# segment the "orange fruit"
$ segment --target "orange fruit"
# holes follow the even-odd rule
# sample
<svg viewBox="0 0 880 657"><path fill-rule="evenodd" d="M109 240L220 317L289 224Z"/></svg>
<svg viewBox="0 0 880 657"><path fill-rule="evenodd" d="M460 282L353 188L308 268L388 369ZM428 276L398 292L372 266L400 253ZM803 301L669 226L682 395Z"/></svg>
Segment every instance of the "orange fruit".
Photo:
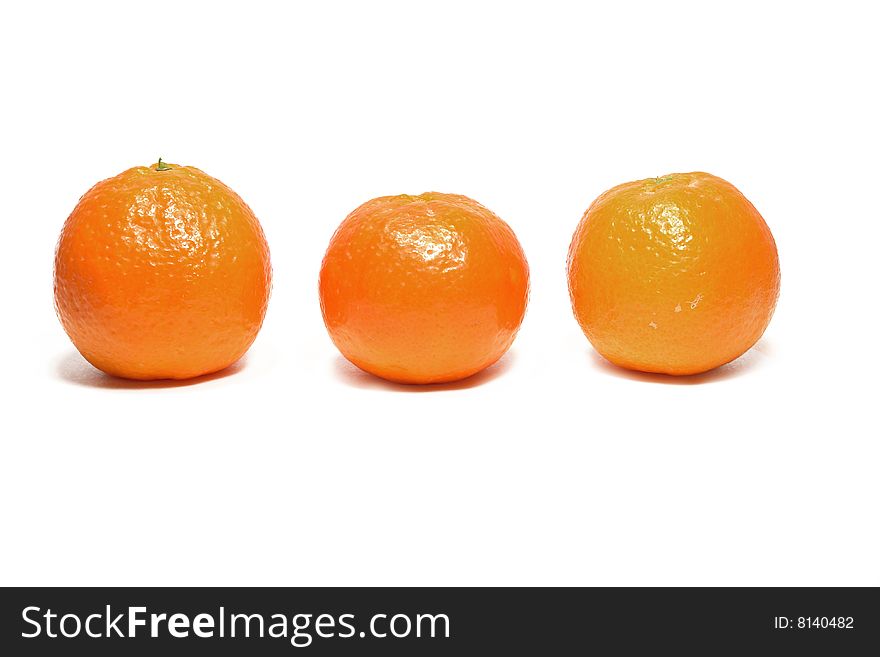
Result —
<svg viewBox="0 0 880 657"><path fill-rule="evenodd" d="M428 193L417 196L403 195L375 198L353 211L334 233L321 266L319 286L322 314L331 339L349 361L366 371L388 380L406 383L434 383L454 381L475 374L497 361L510 347L522 321L528 300L529 268L519 242L510 227L496 215L472 199L460 195Z"/></svg>
<svg viewBox="0 0 880 657"><path fill-rule="evenodd" d="M700 373L732 361L748 350L762 335L773 314L779 290L780 274L775 240L761 215L733 185L713 175L701 172L670 175L623 184L601 194L587 210L574 235L568 255L568 283L574 313L587 338L603 357L615 364L628 369L677 375Z"/></svg>
<svg viewBox="0 0 880 657"><path fill-rule="evenodd" d="M264 318L270 290L271 272L268 247L259 222L245 202L227 186L195 168L161 163L148 167L135 167L95 185L81 198L64 225L56 251L54 287L57 312L67 334L83 356L96 367L109 374L132 379L184 379L222 370L240 358L254 341Z"/></svg>

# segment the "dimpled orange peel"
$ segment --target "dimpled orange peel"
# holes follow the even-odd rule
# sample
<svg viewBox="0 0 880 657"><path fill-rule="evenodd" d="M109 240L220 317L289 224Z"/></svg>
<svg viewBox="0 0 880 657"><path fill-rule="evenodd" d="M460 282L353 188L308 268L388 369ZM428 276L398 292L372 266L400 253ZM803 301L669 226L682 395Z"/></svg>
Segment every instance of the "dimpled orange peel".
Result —
<svg viewBox="0 0 880 657"><path fill-rule="evenodd" d="M568 257L568 284L574 313L587 338L603 357L622 368L683 376L708 371L738 358L759 340L772 317L779 291L780 273L775 240L761 215L736 187L713 175L697 172L669 175L619 185L599 196L585 213L572 239Z"/></svg>
<svg viewBox="0 0 880 657"><path fill-rule="evenodd" d="M268 247L259 222L245 202L227 186L195 168L160 162L149 167L135 167L95 185L81 198L64 225L56 251L54 288L57 313L73 344L88 361L108 374L133 379L184 379L222 370L240 358L252 344L261 326L269 299L271 272Z"/></svg>
<svg viewBox="0 0 880 657"><path fill-rule="evenodd" d="M352 212L334 233L321 266L319 289L322 313L331 339L347 359L367 372L392 381L418 384L448 382L471 376L496 362L510 348L522 321L528 300L529 270L523 251L511 228L496 215L472 199L460 195L427 193L416 196L402 195L372 199Z"/></svg>

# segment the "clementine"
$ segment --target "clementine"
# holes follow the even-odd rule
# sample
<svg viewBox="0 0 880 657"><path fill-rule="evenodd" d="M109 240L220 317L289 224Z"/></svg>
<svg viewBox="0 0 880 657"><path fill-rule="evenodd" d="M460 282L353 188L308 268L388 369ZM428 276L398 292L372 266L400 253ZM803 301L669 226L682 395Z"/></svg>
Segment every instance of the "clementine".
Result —
<svg viewBox="0 0 880 657"><path fill-rule="evenodd" d="M81 198L64 225L56 251L54 287L57 312L67 334L83 356L96 367L109 374L132 379L184 379L222 370L240 358L254 341L264 319L270 290L271 272L268 247L259 222L245 202L227 186L195 168L160 162L153 166L133 168L95 185Z"/></svg>
<svg viewBox="0 0 880 657"><path fill-rule="evenodd" d="M320 272L319 291L323 317L331 339L347 359L365 371L389 380L406 383L436 383L458 380L474 374L496 362L510 348L522 321L528 300L529 270L522 248L510 227L496 215L469 197L427 192L418 196L402 195L376 198L360 206L344 220L330 241Z"/></svg>
<svg viewBox="0 0 880 657"><path fill-rule="evenodd" d="M587 210L573 237L568 256L568 283L574 314L590 342L603 357L624 368L677 375L700 373L732 361L748 350L763 334L774 311L780 284L780 271L774 237L760 214L735 186L711 174L696 173L670 175L623 184L601 194Z"/></svg>

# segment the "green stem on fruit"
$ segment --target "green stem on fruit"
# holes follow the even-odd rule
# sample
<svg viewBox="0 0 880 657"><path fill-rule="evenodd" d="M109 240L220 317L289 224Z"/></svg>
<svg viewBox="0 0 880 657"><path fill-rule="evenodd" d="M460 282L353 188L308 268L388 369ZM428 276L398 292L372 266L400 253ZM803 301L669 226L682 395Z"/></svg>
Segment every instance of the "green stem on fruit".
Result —
<svg viewBox="0 0 880 657"><path fill-rule="evenodd" d="M156 171L164 171L169 170L173 167L168 166L167 164L163 163L162 158L160 157L157 164L156 169Z"/></svg>

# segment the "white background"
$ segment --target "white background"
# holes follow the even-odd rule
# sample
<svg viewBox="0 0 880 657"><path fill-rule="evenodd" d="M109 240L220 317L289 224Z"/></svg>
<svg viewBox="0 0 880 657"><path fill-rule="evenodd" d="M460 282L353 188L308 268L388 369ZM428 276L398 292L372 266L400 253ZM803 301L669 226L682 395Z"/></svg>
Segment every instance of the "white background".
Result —
<svg viewBox="0 0 880 657"><path fill-rule="evenodd" d="M0 441L0 580L3 584L220 585L532 585L880 585L880 458L876 414L880 154L877 20L870 3L541 3L203 3L158 1L130 3L7 3L0 14L2 233L2 437ZM158 159L200 167L238 190L261 219L272 251L275 287L263 330L245 361L231 372L190 385L131 383L107 378L84 363L63 333L52 306L52 258L59 229L80 195L98 180ZM736 184L764 215L779 244L783 293L765 338L745 358L708 375L683 380L627 373L596 357L570 313L564 264L571 233L594 196L620 182L691 169L709 171ZM350 210L374 196L429 190L468 194L495 211L516 230L531 264L533 295L522 331L509 355L494 368L462 384L427 390L388 385L342 361L324 331L317 298L317 273L329 236Z"/></svg>

